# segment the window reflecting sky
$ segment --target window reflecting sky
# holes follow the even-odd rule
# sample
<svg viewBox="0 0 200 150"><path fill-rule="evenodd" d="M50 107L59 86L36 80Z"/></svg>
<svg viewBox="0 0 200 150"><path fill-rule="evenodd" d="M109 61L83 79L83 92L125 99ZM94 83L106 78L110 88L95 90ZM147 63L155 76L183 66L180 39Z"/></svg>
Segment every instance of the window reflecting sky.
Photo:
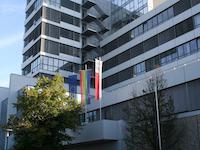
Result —
<svg viewBox="0 0 200 150"><path fill-rule="evenodd" d="M143 14L147 13L148 10L147 3L148 0L111 0L112 3L111 8L111 13L112 27L117 29L128 23L132 21Z"/></svg>

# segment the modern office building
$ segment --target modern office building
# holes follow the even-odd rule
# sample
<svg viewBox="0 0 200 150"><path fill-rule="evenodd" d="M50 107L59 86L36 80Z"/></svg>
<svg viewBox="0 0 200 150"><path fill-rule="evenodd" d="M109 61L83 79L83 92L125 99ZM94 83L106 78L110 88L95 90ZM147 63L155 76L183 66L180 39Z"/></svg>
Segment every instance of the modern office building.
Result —
<svg viewBox="0 0 200 150"><path fill-rule="evenodd" d="M124 111L131 102L135 100L142 100L147 81L157 72L162 72L163 75L167 82L167 86L163 91L174 100L175 112L177 116L176 124L182 128L185 135L180 142L180 149L189 150L187 149L197 150L200 148L199 129L200 105L199 101L200 77L199 64L200 66L200 8L200 0L168 0L157 7L151 11L139 17L103 39L100 43L102 51L102 59L104 63L103 68L103 83L102 116L103 120L99 121L99 102L94 102L87 106L88 110L88 119L90 123L86 125L82 133L70 148L73 149L113 149L122 150L127 149L123 139L125 134L124 127L123 118L126 117Z"/></svg>
<svg viewBox="0 0 200 150"><path fill-rule="evenodd" d="M25 25L24 44L23 55L22 74L24 75L34 77L42 75L52 75L56 72L60 72L66 77L73 73L78 73L80 68L81 62L81 56L82 40L81 36L82 30L82 25L81 21L82 17L81 0L73 0L75 1L65 0L27 0L26 13Z"/></svg>
<svg viewBox="0 0 200 150"><path fill-rule="evenodd" d="M34 83L36 79L28 78L43 75L49 76L59 72L65 77L66 81L69 75L78 73L79 69L86 63L90 69L94 67L93 58L101 56L103 61L103 86L102 111L102 120L100 120L99 102L92 101L87 107L87 122L80 134L76 135L76 138L71 145L66 145L66 149L75 150L94 150L98 150L102 149L109 150L126 150L126 145L124 141L125 133L124 110L132 101L142 99L144 95L143 91L146 86L146 81L152 77L159 70L163 75L167 82L167 88L162 90L173 99L177 118L176 123L180 126L184 125L185 136L180 143L181 149L186 150L190 149L195 150L200 150L200 135L199 131L200 119L200 69L198 69L200 65L200 0L164 0L132 0L43 0L28 0L26 10L25 32L24 39L25 43L23 53L24 58L22 66L23 75L30 77L12 76L11 80L10 89L15 86L16 82L20 82L19 87L11 90L10 95L16 95L12 98L1 94L1 112L4 112L3 106L8 102L7 112L12 110L11 105L16 99L17 91L23 87ZM8 94L9 89L2 89L0 92ZM1 121L5 122L2 116Z"/></svg>
<svg viewBox="0 0 200 150"><path fill-rule="evenodd" d="M158 0L130 0L126 1L122 0L74 0L27 0L26 13L25 25L24 44L23 55L22 74L27 76L36 77L42 75L53 75L57 72L59 72L67 79L68 75L78 73L82 65L87 64L89 68L94 68L93 62L94 58L102 55L99 42L103 40L107 36L113 32L151 10L152 10Z"/></svg>
<svg viewBox="0 0 200 150"><path fill-rule="evenodd" d="M100 55L98 51L99 51L99 41L102 40L102 34L109 30L107 28L104 24L104 20L109 16L105 12L109 13L110 1L92 1L72 0L28 0L26 8L25 30L24 39L23 59L22 70L22 74L28 76L35 77L43 75L50 76L55 74L55 72L60 72L65 78L67 83L67 77L72 74L77 74L81 68L81 65L87 63L92 67L90 64L91 60Z"/></svg>

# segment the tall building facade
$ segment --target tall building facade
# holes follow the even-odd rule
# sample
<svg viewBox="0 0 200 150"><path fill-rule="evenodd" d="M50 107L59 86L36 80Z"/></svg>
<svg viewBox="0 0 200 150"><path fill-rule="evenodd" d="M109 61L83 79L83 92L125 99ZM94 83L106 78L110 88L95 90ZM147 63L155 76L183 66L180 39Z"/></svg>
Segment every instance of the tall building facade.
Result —
<svg viewBox="0 0 200 150"><path fill-rule="evenodd" d="M82 25L81 21L82 17L81 0L76 0L72 1L68 0L28 0L26 8L25 30L24 39L23 59L22 70L22 74L28 76L35 77L39 75L54 75L56 72L60 72L65 78L72 73L78 73L80 68L82 55L81 51L82 45L82 36L81 38L82 30Z"/></svg>
<svg viewBox="0 0 200 150"><path fill-rule="evenodd" d="M181 149L186 150L190 149L195 150L199 150L199 131L200 105L199 101L200 77L200 71L197 69L200 64L200 0L168 0L159 6L159 4L164 1L156 0L86 0L37 1L33 0L28 3L26 10L28 14L25 23L27 28L25 33L24 62L22 66L24 75L35 77L39 75L52 75L59 71L66 79L71 74L78 73L79 69L86 64L90 68L94 68L94 58L101 56L103 61L103 87L102 110L102 120L100 120L99 102L92 101L87 107L87 117L86 124L81 132L76 138L71 145L66 145L66 149L75 150L93 149L126 150L125 137L124 109L133 101L142 99L144 95L143 91L147 81L157 70L161 70L167 82L167 88L163 89L167 95L171 96L174 102L175 112L178 118L176 122L179 125L184 124L185 136L180 144ZM186 140L189 136L193 142Z"/></svg>
<svg viewBox="0 0 200 150"><path fill-rule="evenodd" d="M100 42L113 32L142 15L153 9L154 4L153 1L159 1L157 0L126 0L128 1L120 0L105 0L101 1L97 0L27 0L25 25L24 44L23 55L22 74L27 76L36 77L42 75L50 76L55 74L55 72L60 72L65 78L67 82L68 75L78 73L81 68L81 65L87 64L89 68L94 68L93 59L102 55L102 51L100 48Z"/></svg>
<svg viewBox="0 0 200 150"><path fill-rule="evenodd" d="M7 110L2 108L2 112L9 110L12 114L11 105L16 97L17 90L30 83L31 85L35 84L35 80L26 76L35 77L42 75L49 76L59 72L66 78L71 74L78 74L80 68L87 64L87 67L94 68L94 58L101 56L103 61L103 97L101 103L102 108L101 121L100 117L99 102L93 101L87 106L87 119L80 134L74 135L76 137L71 145L66 144L66 149L75 150L103 150L126 150L125 135L124 109L134 100L141 100L145 95L143 91L146 86L146 82L151 78L154 73L161 71L167 82L167 86L163 91L174 100L175 112L177 117L176 124L180 126L184 125L184 130L185 134L180 143L180 148L184 150L199 150L200 146L199 142L200 138L199 128L200 122L200 72L199 68L200 62L200 0L164 0L133 0L42 0L28 0L26 10L27 17L25 23L24 47L23 54L24 58L22 66L23 75L27 77L12 76L11 93L16 92L10 96L3 96L1 106L8 105ZM20 80L19 86L16 89L14 83ZM5 118L1 117L1 121L5 123ZM26 83L22 80L26 78Z"/></svg>
<svg viewBox="0 0 200 150"><path fill-rule="evenodd" d="M85 129L81 138L78 138L77 143L81 144L79 150L83 145L83 149L94 149L96 145L94 142L100 143L98 149L116 149L121 150L126 149L124 138L125 132L123 129L124 124L120 121L126 117L124 111L132 101L142 100L145 96L144 91L146 86L146 82L157 72L161 72L167 83L167 87L162 91L168 96L172 97L175 108L175 113L177 117L176 125L183 129L185 135L181 138L180 145L180 149L186 150L190 149L194 150L198 150L200 146L199 129L200 105L199 101L200 77L200 71L197 69L200 64L200 0L168 0L151 11L139 17L108 36L99 43L102 50L102 59L104 63L103 68L103 84L102 115L103 120L99 122L99 106L96 101L88 106L89 125ZM96 132L99 128L104 134L102 135L97 132L94 136L91 132ZM91 145L85 146L84 143L89 143L85 138L90 140ZM109 131L110 135L106 135L107 131ZM160 4L158 1L153 4Z"/></svg>
<svg viewBox="0 0 200 150"><path fill-rule="evenodd" d="M162 91L168 96L172 98L174 103L176 118L176 125L183 129L184 135L181 139L179 144L179 148L185 150L191 149L198 150L200 146L199 130L200 106L199 100L200 78L200 72L198 68L200 64L200 0L168 0L149 12L124 25L113 33L107 35L100 43L100 47L102 51L103 69L103 97L101 103L102 109L101 113L102 120L100 120L99 102L93 102L87 106L88 110L86 122L90 122L84 128L80 135L78 135L76 139L69 149L92 149L101 149L126 150L126 145L124 140L126 132L123 120L127 117L124 111L132 101L142 100L145 95L144 91L146 86L146 82L156 73L161 73L166 81L168 86ZM161 1L155 1L151 4L158 5Z"/></svg>

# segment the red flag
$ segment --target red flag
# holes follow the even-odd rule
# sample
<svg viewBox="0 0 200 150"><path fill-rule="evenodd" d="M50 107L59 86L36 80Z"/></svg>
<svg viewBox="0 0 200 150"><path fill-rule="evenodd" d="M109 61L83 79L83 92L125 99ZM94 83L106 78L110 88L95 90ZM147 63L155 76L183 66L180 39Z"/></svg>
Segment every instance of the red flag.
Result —
<svg viewBox="0 0 200 150"><path fill-rule="evenodd" d="M96 100L100 100L102 97L102 66L103 62L101 60L95 59L95 98Z"/></svg>

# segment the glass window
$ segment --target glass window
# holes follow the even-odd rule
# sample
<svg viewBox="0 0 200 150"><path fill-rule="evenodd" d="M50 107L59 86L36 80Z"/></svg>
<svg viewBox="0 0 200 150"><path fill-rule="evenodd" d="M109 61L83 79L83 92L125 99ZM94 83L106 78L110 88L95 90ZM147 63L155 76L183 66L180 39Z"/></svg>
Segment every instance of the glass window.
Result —
<svg viewBox="0 0 200 150"><path fill-rule="evenodd" d="M51 54L58 55L59 55L59 43L53 41L47 40L45 40L45 47L44 51Z"/></svg>
<svg viewBox="0 0 200 150"><path fill-rule="evenodd" d="M165 65L167 61L166 58L167 57L163 57L162 59L161 57L160 63L161 61L161 65Z"/></svg>
<svg viewBox="0 0 200 150"><path fill-rule="evenodd" d="M175 4L174 7L174 12L175 16L180 14L181 13L185 11L191 7L190 0L181 0Z"/></svg>
<svg viewBox="0 0 200 150"><path fill-rule="evenodd" d="M183 57L184 57L190 54L190 47L189 43L185 43L187 44L184 44L180 46L176 49L178 49L178 54L180 58Z"/></svg>
<svg viewBox="0 0 200 150"><path fill-rule="evenodd" d="M88 115L88 120L89 122L93 122L96 121L96 111L92 111L94 112L89 112Z"/></svg>
<svg viewBox="0 0 200 150"><path fill-rule="evenodd" d="M158 46L158 36L157 35L153 37L145 41L144 41L143 45L144 51L148 51Z"/></svg>
<svg viewBox="0 0 200 150"><path fill-rule="evenodd" d="M63 66L64 65L64 61L60 60L59 61L59 68Z"/></svg>
<svg viewBox="0 0 200 150"><path fill-rule="evenodd" d="M69 15L67 14L62 13L61 16L61 21L71 24L76 26L80 26L80 19Z"/></svg>
<svg viewBox="0 0 200 150"><path fill-rule="evenodd" d="M41 61L41 57L39 57L38 60L38 64L39 66L42 62Z"/></svg>
<svg viewBox="0 0 200 150"><path fill-rule="evenodd" d="M158 22L158 17L157 16L152 19L153 23L153 27L157 26Z"/></svg>
<svg viewBox="0 0 200 150"><path fill-rule="evenodd" d="M159 56L155 56L155 57L149 59L145 61L146 66L146 70L147 72L159 67L160 65ZM167 58L166 57L166 59L167 59Z"/></svg>
<svg viewBox="0 0 200 150"><path fill-rule="evenodd" d="M139 31L139 35L143 33L143 25L141 25L138 27Z"/></svg>
<svg viewBox="0 0 200 150"><path fill-rule="evenodd" d="M48 67L46 67L48 66L43 64L42 67L42 69L47 70Z"/></svg>
<svg viewBox="0 0 200 150"><path fill-rule="evenodd" d="M193 25L193 23L192 18L190 18L176 25L176 33L177 37L186 33L190 31L194 28Z"/></svg>
<svg viewBox="0 0 200 150"><path fill-rule="evenodd" d="M174 49L175 51L176 52L172 53L172 59L173 61L178 59L178 55L176 49Z"/></svg>
<svg viewBox="0 0 200 150"><path fill-rule="evenodd" d="M58 63L59 65L58 60L59 59L54 59L54 66L57 67L59 66Z"/></svg>
<svg viewBox="0 0 200 150"><path fill-rule="evenodd" d="M164 15L162 15L163 19L163 21L169 20L168 19L168 11L167 10L161 13Z"/></svg>
<svg viewBox="0 0 200 150"><path fill-rule="evenodd" d="M33 41L38 38L41 34L41 24L39 25L26 37L24 41L24 45L26 46L29 42Z"/></svg>
<svg viewBox="0 0 200 150"><path fill-rule="evenodd" d="M168 11L168 17L170 18L174 17L174 11L172 6L171 8L170 8L166 11Z"/></svg>
<svg viewBox="0 0 200 150"><path fill-rule="evenodd" d="M153 19L151 19L147 21L148 30L149 30L153 28Z"/></svg>
<svg viewBox="0 0 200 150"><path fill-rule="evenodd" d="M48 65L53 66L54 62L53 64L53 58L49 58L49 62Z"/></svg>
<svg viewBox="0 0 200 150"><path fill-rule="evenodd" d="M139 35L139 31L138 27L134 29L134 37L137 37Z"/></svg>
<svg viewBox="0 0 200 150"><path fill-rule="evenodd" d="M191 0L191 5L194 6L200 3L200 0Z"/></svg>
<svg viewBox="0 0 200 150"><path fill-rule="evenodd" d="M34 8L35 10L38 9L41 4L41 0L36 0L35 5L34 3Z"/></svg>
<svg viewBox="0 0 200 150"><path fill-rule="evenodd" d="M140 63L134 66L134 75L138 75L144 73L145 71L145 62L141 62L143 63Z"/></svg>
<svg viewBox="0 0 200 150"><path fill-rule="evenodd" d="M80 12L80 5L76 3L74 5L74 10L78 12Z"/></svg>
<svg viewBox="0 0 200 150"><path fill-rule="evenodd" d="M172 50L167 51L161 54L160 57L160 64L162 65L166 65L164 64L170 63L176 60L177 60L178 56L177 58L177 53L176 49L172 49Z"/></svg>
<svg viewBox="0 0 200 150"><path fill-rule="evenodd" d="M134 67L130 67L124 70L119 72L118 75L118 82L121 82L129 79L133 77L133 70L132 72L133 68Z"/></svg>
<svg viewBox="0 0 200 150"><path fill-rule="evenodd" d="M200 49L200 39L198 39L197 42L198 48L198 52Z"/></svg>
<svg viewBox="0 0 200 150"><path fill-rule="evenodd" d="M43 64L46 64L47 66L48 62L48 57L43 57Z"/></svg>
<svg viewBox="0 0 200 150"><path fill-rule="evenodd" d="M163 16L161 12L158 16L158 24L161 24L163 21Z"/></svg>
<svg viewBox="0 0 200 150"><path fill-rule="evenodd" d="M168 62L171 62L172 60L171 54L170 56L169 54L166 58L167 63Z"/></svg>
<svg viewBox="0 0 200 150"><path fill-rule="evenodd" d="M197 51L197 40L194 40L190 42L190 49L191 53L193 53Z"/></svg>
<svg viewBox="0 0 200 150"><path fill-rule="evenodd" d="M45 35L59 39L59 27L49 24L45 23L43 23L43 27L45 30Z"/></svg>
<svg viewBox="0 0 200 150"><path fill-rule="evenodd" d="M65 1L67 0L61 0L61 6L62 6L75 11L80 12L80 5L76 3L69 0Z"/></svg>
<svg viewBox="0 0 200 150"><path fill-rule="evenodd" d="M135 46L130 49L130 58L133 58L143 53L144 52L143 49L143 44L142 43Z"/></svg>
<svg viewBox="0 0 200 150"><path fill-rule="evenodd" d="M31 71L31 64L29 64L29 65L25 67L22 71L22 74L25 75L29 74Z"/></svg>
<svg viewBox="0 0 200 150"><path fill-rule="evenodd" d="M126 51L122 53L117 56L117 64L121 64L121 63L125 62L130 59L130 50L126 50Z"/></svg>
<svg viewBox="0 0 200 150"><path fill-rule="evenodd" d="M135 36L135 30L134 28L131 32L131 38L133 38L134 40Z"/></svg>
<svg viewBox="0 0 200 150"><path fill-rule="evenodd" d="M60 36L66 38L73 40L80 41L80 34L66 29L62 28L61 27Z"/></svg>
<svg viewBox="0 0 200 150"><path fill-rule="evenodd" d="M182 45L177 48L178 52L178 56L181 57L185 56L184 55L184 49Z"/></svg>
<svg viewBox="0 0 200 150"><path fill-rule="evenodd" d="M194 17L194 24L195 28L196 28L200 27L200 14L199 14L195 16Z"/></svg>
<svg viewBox="0 0 200 150"><path fill-rule="evenodd" d="M146 32L148 30L148 26L146 21L144 24L144 32Z"/></svg>
<svg viewBox="0 0 200 150"><path fill-rule="evenodd" d="M45 0L46 3L53 6L58 7L60 7L60 0Z"/></svg>
<svg viewBox="0 0 200 150"><path fill-rule="evenodd" d="M57 22L59 23L61 20L61 13L60 12L50 8L44 7L43 11L45 12L44 15L45 18L52 21Z"/></svg>
<svg viewBox="0 0 200 150"><path fill-rule="evenodd" d="M28 18L30 14L34 11L35 5L33 3L32 5L26 12L26 18Z"/></svg>
<svg viewBox="0 0 200 150"><path fill-rule="evenodd" d="M117 57L114 57L108 60L108 68L111 68L117 65Z"/></svg>
<svg viewBox="0 0 200 150"><path fill-rule="evenodd" d="M53 66L48 66L48 71L54 71L53 68Z"/></svg>
<svg viewBox="0 0 200 150"><path fill-rule="evenodd" d="M184 46L184 50L185 56L190 54L190 47L189 43L187 43L182 46Z"/></svg>
<svg viewBox="0 0 200 150"><path fill-rule="evenodd" d="M160 45L169 41L175 38L175 31L174 27L172 27L164 31L159 34L159 45Z"/></svg>

